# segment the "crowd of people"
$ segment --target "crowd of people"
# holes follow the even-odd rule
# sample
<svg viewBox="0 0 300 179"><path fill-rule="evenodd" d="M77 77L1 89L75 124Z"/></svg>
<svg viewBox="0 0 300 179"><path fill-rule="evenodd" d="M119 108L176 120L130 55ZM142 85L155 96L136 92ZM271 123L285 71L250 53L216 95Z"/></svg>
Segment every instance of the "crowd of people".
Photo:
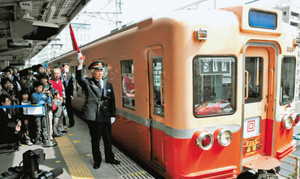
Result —
<svg viewBox="0 0 300 179"><path fill-rule="evenodd" d="M69 72L70 66L67 64L63 64L62 68L55 68L52 70L49 66L47 67L40 64L19 71L17 67L8 66L2 71L0 91L0 144L12 144L13 148L18 148L20 143L23 143L27 145L45 145L55 137L61 137L67 132L66 129L74 126L74 120L71 105L71 101L73 97L73 85L74 77Z"/></svg>
<svg viewBox="0 0 300 179"><path fill-rule="evenodd" d="M74 78L69 72L71 67L67 64L63 64L61 68L55 68L52 70L48 67L39 64L19 71L18 68L9 66L4 69L1 77L0 100L0 144L13 144L10 146L17 150L22 142L27 145L40 145L50 147L54 137L61 137L67 132L66 129L74 126L74 121L71 103L73 98L73 86ZM103 61L95 61L90 64L88 68L92 76L91 78L85 77L82 73L84 56L78 56L79 64L76 71L76 79L78 83L84 91L86 98L82 112L82 117L87 123L90 132L92 151L94 162L93 169L99 169L102 161L100 149L100 139L103 137L105 153L105 159L107 163L120 165L120 161L115 159L115 155L112 151L112 140L111 127L115 117L116 110L114 93L112 84L108 80L104 78L104 73L106 65Z"/></svg>

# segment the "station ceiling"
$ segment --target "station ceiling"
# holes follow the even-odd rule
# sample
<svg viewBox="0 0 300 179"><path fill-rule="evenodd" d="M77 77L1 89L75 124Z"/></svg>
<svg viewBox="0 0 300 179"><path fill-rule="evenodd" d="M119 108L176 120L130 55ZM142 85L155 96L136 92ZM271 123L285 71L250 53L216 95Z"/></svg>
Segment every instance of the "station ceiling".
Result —
<svg viewBox="0 0 300 179"><path fill-rule="evenodd" d="M40 51L49 43L53 40L58 33L69 23L90 0L14 0L0 0L0 61L9 61L9 64L21 64L35 56Z"/></svg>

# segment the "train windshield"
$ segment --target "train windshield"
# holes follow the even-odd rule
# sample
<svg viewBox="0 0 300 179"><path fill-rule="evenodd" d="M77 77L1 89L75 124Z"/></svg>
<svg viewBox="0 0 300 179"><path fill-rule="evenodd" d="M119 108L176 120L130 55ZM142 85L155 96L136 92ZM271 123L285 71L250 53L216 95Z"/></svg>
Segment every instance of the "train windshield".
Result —
<svg viewBox="0 0 300 179"><path fill-rule="evenodd" d="M193 62L193 67L194 105L194 112L195 116L219 115L226 114L232 114L235 110L235 101L236 96L235 92L236 86L236 62L235 58L231 57L196 57Z"/></svg>
<svg viewBox="0 0 300 179"><path fill-rule="evenodd" d="M281 77L280 96L280 104L283 105L288 104L293 101L294 97L295 78L296 61L294 57L284 57L282 61Z"/></svg>

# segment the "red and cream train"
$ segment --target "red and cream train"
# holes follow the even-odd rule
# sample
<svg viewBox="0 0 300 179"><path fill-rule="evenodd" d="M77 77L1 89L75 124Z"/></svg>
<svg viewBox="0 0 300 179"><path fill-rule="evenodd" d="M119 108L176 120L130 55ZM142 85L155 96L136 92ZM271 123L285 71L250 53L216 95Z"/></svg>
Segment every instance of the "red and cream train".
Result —
<svg viewBox="0 0 300 179"><path fill-rule="evenodd" d="M295 112L295 78L297 59L295 49L299 42L296 32L282 22L282 13L277 10L243 6L231 8L213 10L185 11L180 11L157 17L153 17L122 28L81 48L82 53L86 56L85 65L87 66L94 60L104 60L108 65L108 77L113 85L116 99L117 111L116 121L113 125L113 138L120 144L147 164L156 169L163 176L167 178L235 178L240 174L245 174L246 170L266 171L279 166L281 161L295 150L295 145L292 141L293 135L293 127L299 122L299 114ZM70 63L74 73L77 63L76 54L70 52L55 60L54 64L66 62ZM79 89L73 103L74 108L81 109L84 101L84 96ZM91 76L87 70L86 75Z"/></svg>

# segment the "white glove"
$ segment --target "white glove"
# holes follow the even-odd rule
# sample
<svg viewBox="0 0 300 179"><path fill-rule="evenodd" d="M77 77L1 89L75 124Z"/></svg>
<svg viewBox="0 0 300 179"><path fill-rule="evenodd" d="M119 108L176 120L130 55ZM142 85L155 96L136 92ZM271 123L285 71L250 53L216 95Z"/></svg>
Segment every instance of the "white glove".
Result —
<svg viewBox="0 0 300 179"><path fill-rule="evenodd" d="M111 117L111 123L112 125L115 121L115 117Z"/></svg>
<svg viewBox="0 0 300 179"><path fill-rule="evenodd" d="M85 58L82 54L83 53L77 53L77 58L79 63L83 63Z"/></svg>

